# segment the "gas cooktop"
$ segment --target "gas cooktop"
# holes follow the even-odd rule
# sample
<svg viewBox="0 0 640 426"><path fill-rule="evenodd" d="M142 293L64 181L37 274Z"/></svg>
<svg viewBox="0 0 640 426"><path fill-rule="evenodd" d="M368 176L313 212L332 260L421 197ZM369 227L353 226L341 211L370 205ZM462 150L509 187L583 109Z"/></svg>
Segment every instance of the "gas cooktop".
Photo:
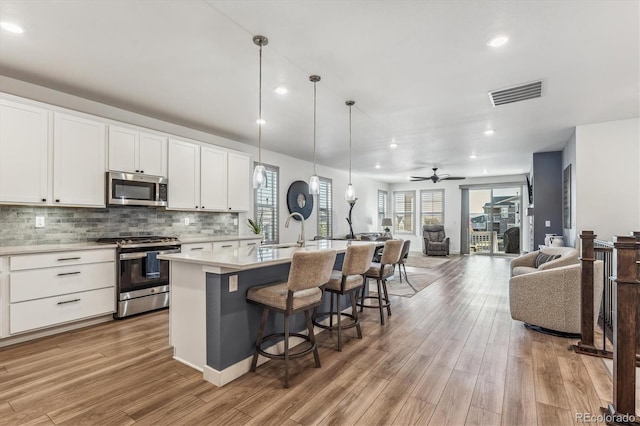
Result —
<svg viewBox="0 0 640 426"><path fill-rule="evenodd" d="M160 246L167 245L178 245L180 242L177 237L155 236L118 236L120 237L105 238L101 238L96 241L97 243L116 244L120 247L131 247L129 248L138 247Z"/></svg>

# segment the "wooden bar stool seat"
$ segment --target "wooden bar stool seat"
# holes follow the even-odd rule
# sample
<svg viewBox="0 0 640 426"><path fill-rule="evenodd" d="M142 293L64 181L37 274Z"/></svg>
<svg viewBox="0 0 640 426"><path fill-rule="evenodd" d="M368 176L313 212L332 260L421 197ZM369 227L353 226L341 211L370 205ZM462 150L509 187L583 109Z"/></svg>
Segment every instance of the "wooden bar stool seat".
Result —
<svg viewBox="0 0 640 426"><path fill-rule="evenodd" d="M381 324L385 325L384 314L384 308L386 308L388 317L391 315L390 303L386 283L388 278L394 275L395 266L399 261L403 245L403 240L392 239L385 241L380 263L371 262L369 267L365 275L365 285L362 291L361 301L358 304L363 311L363 308L374 308L379 309ZM365 293L368 289L368 281L370 277L376 279L377 285L377 296L365 296ZM377 304L365 304L365 299L377 300Z"/></svg>
<svg viewBox="0 0 640 426"><path fill-rule="evenodd" d="M329 280L324 287L324 292L329 293L330 301L330 312L317 312L317 307L314 311L312 319L313 324L321 328L331 330L337 330L338 335L337 350L342 351L342 330L350 328L356 327L358 339L362 339L362 333L356 307L356 292L364 286L364 274L368 268L376 246L375 244L359 244L348 246L343 263L342 271L333 271ZM341 296L349 294L352 310L351 314L343 313L341 307ZM318 317L323 317L329 315L329 325L318 322ZM336 299L336 311L333 310L333 298L334 294ZM342 316L351 320L346 324L342 322ZM333 324L334 315L337 316L337 325Z"/></svg>
<svg viewBox="0 0 640 426"><path fill-rule="evenodd" d="M287 282L249 288L246 301L263 307L263 310L251 367L251 371L255 373L259 355L274 359L284 360L285 368L284 387L289 388L289 360L303 356L313 352L317 369L321 366L311 319L311 311L320 304L322 299L322 290L319 288L329 280L336 256L336 250L323 250L314 252L295 252L292 257L291 266ZM282 333L274 333L264 336L264 330L270 310L284 314L284 329ZM308 335L290 332L290 316L300 312L304 312L306 320ZM280 354L267 353L262 347L265 342L274 340L284 338L284 352ZM292 353L289 348L289 340L291 336L300 337L309 344L305 349Z"/></svg>

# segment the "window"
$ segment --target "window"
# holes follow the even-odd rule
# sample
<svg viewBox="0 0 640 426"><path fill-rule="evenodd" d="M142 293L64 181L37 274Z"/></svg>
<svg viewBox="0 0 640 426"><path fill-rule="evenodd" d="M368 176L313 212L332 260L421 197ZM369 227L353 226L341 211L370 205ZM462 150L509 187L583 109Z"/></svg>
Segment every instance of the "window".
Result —
<svg viewBox="0 0 640 426"><path fill-rule="evenodd" d="M415 215L415 191L393 191L394 205L394 214L395 216L394 231L400 233L415 233L414 217Z"/></svg>
<svg viewBox="0 0 640 426"><path fill-rule="evenodd" d="M254 190L254 200L255 220L262 220L265 238L264 242L272 244L278 243L279 236L278 221L279 212L278 207L279 167L263 164L266 171L266 184L260 189Z"/></svg>
<svg viewBox="0 0 640 426"><path fill-rule="evenodd" d="M317 197L318 210L317 231L317 235L328 238L332 237L332 180L327 178L319 177L319 193Z"/></svg>
<svg viewBox="0 0 640 426"><path fill-rule="evenodd" d="M382 228L382 219L388 217L388 195L387 191L378 190L378 226Z"/></svg>
<svg viewBox="0 0 640 426"><path fill-rule="evenodd" d="M440 189L441 190L424 190L420 191L421 220L421 224L423 225L444 224L444 190Z"/></svg>

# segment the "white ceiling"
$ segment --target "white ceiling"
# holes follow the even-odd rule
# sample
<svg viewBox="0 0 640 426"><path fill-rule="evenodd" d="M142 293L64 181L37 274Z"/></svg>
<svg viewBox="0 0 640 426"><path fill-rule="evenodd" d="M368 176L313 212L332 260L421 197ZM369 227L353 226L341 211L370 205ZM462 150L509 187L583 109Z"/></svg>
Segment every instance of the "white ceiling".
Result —
<svg viewBox="0 0 640 426"><path fill-rule="evenodd" d="M318 73L323 79L318 84L318 163L340 169L348 168L348 98L356 101L353 112L353 170L389 182L403 182L408 175L431 175L431 166L439 166L441 172L464 176L503 175L529 172L532 152L562 149L576 125L640 116L640 9L638 1L259 1L235 0L95 1L1 0L0 19L15 21L26 29L22 36L0 31L0 73L257 146L258 50L251 37L259 33L270 38L264 50L263 93L263 148L312 161L312 127L313 87L307 76ZM542 98L493 108L486 92L536 80L545 81ZM500 32L509 36L509 43L498 49L487 47L487 40ZM278 84L288 87L289 93L283 96L272 91ZM492 137L482 134L488 127L497 131ZM388 146L393 138L399 146L394 150ZM468 158L473 151L479 158Z"/></svg>

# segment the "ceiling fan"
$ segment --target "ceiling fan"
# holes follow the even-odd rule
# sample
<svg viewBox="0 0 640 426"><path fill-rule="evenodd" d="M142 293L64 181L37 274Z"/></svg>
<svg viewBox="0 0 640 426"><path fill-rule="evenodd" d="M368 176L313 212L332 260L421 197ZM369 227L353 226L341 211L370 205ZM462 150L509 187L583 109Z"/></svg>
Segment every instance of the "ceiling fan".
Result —
<svg viewBox="0 0 640 426"><path fill-rule="evenodd" d="M461 177L450 176L449 174L445 174L437 175L438 167L432 167L433 175L428 177L412 176L410 178L411 181L420 181L431 180L434 184L443 180L462 180L467 178Z"/></svg>

